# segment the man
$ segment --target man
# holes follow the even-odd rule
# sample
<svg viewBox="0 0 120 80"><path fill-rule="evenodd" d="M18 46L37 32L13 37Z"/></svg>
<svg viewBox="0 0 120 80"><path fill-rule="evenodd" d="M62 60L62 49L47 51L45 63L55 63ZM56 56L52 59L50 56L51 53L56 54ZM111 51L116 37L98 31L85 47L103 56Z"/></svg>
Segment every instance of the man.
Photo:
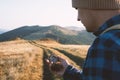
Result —
<svg viewBox="0 0 120 80"><path fill-rule="evenodd" d="M59 75L63 76L64 80L120 80L120 30L118 29L114 30L110 30L104 33L103 32L107 29L111 27L118 26L120 26L120 0L72 0L72 6L78 10L78 20L82 20L81 21L84 25L85 26L87 31L89 32L93 32L96 37L97 37L89 49L88 52L86 59L84 64L83 71L78 70L72 66L64 59L60 58L61 62L61 66L62 64L64 67L64 69L60 71L52 71L54 72L58 75ZM50 67L53 65L48 59L47 61L50 65Z"/></svg>

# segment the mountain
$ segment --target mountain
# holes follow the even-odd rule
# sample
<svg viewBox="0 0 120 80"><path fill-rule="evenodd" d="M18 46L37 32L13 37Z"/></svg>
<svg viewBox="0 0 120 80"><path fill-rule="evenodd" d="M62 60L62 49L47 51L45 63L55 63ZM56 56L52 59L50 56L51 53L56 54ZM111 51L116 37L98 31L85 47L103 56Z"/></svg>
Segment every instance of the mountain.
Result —
<svg viewBox="0 0 120 80"><path fill-rule="evenodd" d="M0 29L0 34L4 33L5 31L6 33L6 30Z"/></svg>
<svg viewBox="0 0 120 80"><path fill-rule="evenodd" d="M0 41L5 41L12 40L18 37L28 40L35 40L49 38L53 39L63 44L91 44L94 38L95 38L92 34L87 32L83 30L84 31L75 31L67 29L57 25L52 25L48 26L25 26L12 30L2 34L0 34Z"/></svg>
<svg viewBox="0 0 120 80"><path fill-rule="evenodd" d="M66 26L68 27L64 27L70 30L80 31L85 29L84 28L73 26Z"/></svg>

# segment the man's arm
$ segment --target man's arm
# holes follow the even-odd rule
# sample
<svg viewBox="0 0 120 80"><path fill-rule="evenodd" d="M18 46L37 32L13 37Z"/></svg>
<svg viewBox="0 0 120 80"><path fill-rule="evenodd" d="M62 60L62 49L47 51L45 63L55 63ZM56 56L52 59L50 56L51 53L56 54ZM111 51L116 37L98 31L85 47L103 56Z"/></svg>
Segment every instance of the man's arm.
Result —
<svg viewBox="0 0 120 80"><path fill-rule="evenodd" d="M64 74L63 77L64 80L82 80L82 70L78 70L72 66L70 64L66 69Z"/></svg>

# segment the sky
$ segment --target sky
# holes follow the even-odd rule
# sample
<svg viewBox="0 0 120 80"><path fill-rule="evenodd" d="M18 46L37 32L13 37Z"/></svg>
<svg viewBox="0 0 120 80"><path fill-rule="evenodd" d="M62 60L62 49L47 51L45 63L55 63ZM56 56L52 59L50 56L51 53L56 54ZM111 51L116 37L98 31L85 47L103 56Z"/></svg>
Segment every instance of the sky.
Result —
<svg viewBox="0 0 120 80"><path fill-rule="evenodd" d="M41 26L58 25L63 27L70 26L75 26L80 27L84 29L84 27L80 21L78 23L77 18L77 10L73 9L71 3L72 5L71 0L0 0L0 29L4 29L9 30L24 26L28 26L37 25Z"/></svg>

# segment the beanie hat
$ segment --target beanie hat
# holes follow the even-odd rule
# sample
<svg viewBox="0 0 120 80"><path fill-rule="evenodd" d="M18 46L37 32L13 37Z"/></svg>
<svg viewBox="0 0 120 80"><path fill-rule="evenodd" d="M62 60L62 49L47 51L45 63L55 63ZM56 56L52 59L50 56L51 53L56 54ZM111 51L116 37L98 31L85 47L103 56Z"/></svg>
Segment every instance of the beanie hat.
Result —
<svg viewBox="0 0 120 80"><path fill-rule="evenodd" d="M72 5L74 8L87 9L104 9L102 10L107 9L120 9L120 0L72 0Z"/></svg>

